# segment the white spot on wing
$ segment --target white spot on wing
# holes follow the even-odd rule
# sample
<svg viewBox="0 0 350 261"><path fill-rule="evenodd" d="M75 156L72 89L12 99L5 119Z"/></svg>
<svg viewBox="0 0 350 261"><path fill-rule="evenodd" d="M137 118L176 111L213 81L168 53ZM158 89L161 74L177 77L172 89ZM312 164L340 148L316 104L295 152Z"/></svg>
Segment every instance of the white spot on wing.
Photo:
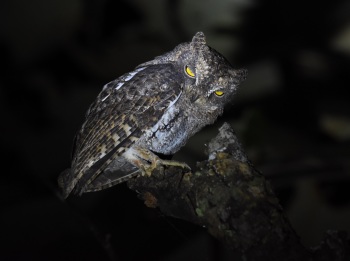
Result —
<svg viewBox="0 0 350 261"><path fill-rule="evenodd" d="M120 141L120 136L118 134L114 133L112 136L112 140L113 139L115 143L119 143Z"/></svg>
<svg viewBox="0 0 350 261"><path fill-rule="evenodd" d="M124 82L119 82L117 86L114 88L117 90L121 88L124 84Z"/></svg>
<svg viewBox="0 0 350 261"><path fill-rule="evenodd" d="M107 153L107 149L104 143L103 145L102 143L101 148L101 153L99 159L103 158Z"/></svg>
<svg viewBox="0 0 350 261"><path fill-rule="evenodd" d="M107 95L103 98L100 100L103 102L111 95L109 94Z"/></svg>
<svg viewBox="0 0 350 261"><path fill-rule="evenodd" d="M128 74L126 78L125 77L125 81L128 81L134 77L138 72L137 70L135 71L134 71Z"/></svg>
<svg viewBox="0 0 350 261"><path fill-rule="evenodd" d="M147 67L142 67L140 68L139 68L136 70L132 72L126 77L125 81L129 81L131 79L139 72L145 69Z"/></svg>
<svg viewBox="0 0 350 261"><path fill-rule="evenodd" d="M142 67L140 68L139 68L131 72L120 78L120 82L118 84L115 88L117 90L121 88L124 84L126 82L130 80L138 73L146 68L147 67Z"/></svg>
<svg viewBox="0 0 350 261"><path fill-rule="evenodd" d="M128 124L124 124L122 127L126 134L126 136L130 136L131 132L131 130L130 132L131 128Z"/></svg>
<svg viewBox="0 0 350 261"><path fill-rule="evenodd" d="M87 164L87 165L89 168L97 161L91 160L90 160Z"/></svg>

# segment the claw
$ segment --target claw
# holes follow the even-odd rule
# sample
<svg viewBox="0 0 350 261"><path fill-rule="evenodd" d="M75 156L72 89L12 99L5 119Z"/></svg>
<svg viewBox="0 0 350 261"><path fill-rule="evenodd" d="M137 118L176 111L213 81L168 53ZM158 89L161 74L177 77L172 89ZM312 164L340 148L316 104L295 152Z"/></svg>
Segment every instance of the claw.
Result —
<svg viewBox="0 0 350 261"><path fill-rule="evenodd" d="M177 161L169 160L163 160L159 159L158 161L160 165L166 166L170 166L181 167L181 168L191 170L191 169L186 163Z"/></svg>
<svg viewBox="0 0 350 261"><path fill-rule="evenodd" d="M182 167L180 168L191 170L191 169L186 163L170 160L163 160L161 159L156 155L152 152L146 149L140 148L131 148L126 152L125 152L123 156L131 163L137 167L138 167L141 172L142 177L143 176L148 175L146 176L151 176L152 172L157 168L161 166L169 166Z"/></svg>

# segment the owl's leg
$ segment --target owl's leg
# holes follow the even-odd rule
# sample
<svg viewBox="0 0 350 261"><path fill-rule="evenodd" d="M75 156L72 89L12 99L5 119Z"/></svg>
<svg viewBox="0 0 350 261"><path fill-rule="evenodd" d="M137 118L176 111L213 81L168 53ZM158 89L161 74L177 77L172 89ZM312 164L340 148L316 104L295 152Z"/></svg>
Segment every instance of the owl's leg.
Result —
<svg viewBox="0 0 350 261"><path fill-rule="evenodd" d="M186 163L170 160L164 160L159 158L159 157L149 150L142 148L136 147L133 148L131 148L126 152L123 155L127 160L135 166L141 171L143 176L144 175L151 176L153 170L161 166L173 166L180 167L186 169L190 169L190 168Z"/></svg>

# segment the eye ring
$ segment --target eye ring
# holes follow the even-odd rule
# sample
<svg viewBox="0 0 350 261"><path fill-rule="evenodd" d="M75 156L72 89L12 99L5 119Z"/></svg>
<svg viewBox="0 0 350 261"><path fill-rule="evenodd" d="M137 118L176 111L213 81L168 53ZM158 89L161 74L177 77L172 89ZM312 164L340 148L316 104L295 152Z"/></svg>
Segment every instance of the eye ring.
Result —
<svg viewBox="0 0 350 261"><path fill-rule="evenodd" d="M218 97L222 97L224 94L224 92L219 90L217 90L213 93Z"/></svg>
<svg viewBox="0 0 350 261"><path fill-rule="evenodd" d="M195 78L195 74L187 64L184 69L186 74L190 77L193 78Z"/></svg>

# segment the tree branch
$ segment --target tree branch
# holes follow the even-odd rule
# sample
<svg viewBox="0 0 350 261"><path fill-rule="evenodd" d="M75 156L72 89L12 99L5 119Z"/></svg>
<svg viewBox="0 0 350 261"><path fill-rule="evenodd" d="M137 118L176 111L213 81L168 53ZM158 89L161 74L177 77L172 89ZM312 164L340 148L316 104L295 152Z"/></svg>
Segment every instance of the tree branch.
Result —
<svg viewBox="0 0 350 261"><path fill-rule="evenodd" d="M164 214L182 219L208 228L209 233L223 242L234 251L239 251L245 260L263 260L267 257L271 260L310 260L319 253L321 248L314 252L309 251L301 244L297 235L284 215L281 207L268 182L248 161L231 127L226 122L219 130L219 134L208 144L208 160L198 163L196 171L184 173L177 168L171 167L161 170L156 170L151 177L139 177L128 182L128 186L132 189L138 191L148 207L159 207Z"/></svg>

